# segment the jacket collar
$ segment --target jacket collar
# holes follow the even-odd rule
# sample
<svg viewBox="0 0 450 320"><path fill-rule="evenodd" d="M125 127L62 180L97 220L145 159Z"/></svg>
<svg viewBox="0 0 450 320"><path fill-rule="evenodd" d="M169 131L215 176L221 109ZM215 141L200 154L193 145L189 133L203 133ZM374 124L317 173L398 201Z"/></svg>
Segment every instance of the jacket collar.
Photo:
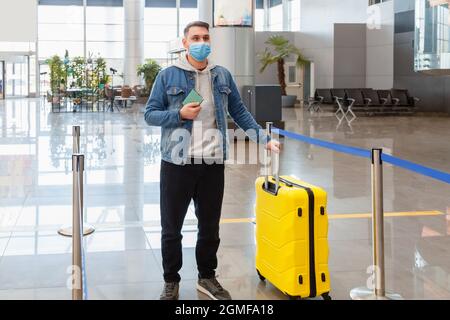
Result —
<svg viewBox="0 0 450 320"><path fill-rule="evenodd" d="M216 72L216 67L214 67L214 68L210 70L211 75L213 82L215 79L218 75L217 70ZM185 71L188 72L189 76L190 79L193 80L195 79L195 71Z"/></svg>

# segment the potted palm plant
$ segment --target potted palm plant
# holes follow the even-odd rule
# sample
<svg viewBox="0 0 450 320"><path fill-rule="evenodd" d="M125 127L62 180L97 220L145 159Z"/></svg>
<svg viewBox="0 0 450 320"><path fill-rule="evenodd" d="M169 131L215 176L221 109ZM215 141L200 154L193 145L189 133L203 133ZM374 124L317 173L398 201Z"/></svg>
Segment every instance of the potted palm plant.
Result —
<svg viewBox="0 0 450 320"><path fill-rule="evenodd" d="M296 56L296 64L300 67L310 62L304 58L300 50L288 40L282 36L278 35L273 36L269 37L265 44L270 45L271 49L266 47L264 52L258 55L261 64L260 73L264 72L268 66L276 63L278 72L278 80L281 87L282 95L282 107L293 107L297 98L296 96L288 95L286 91L285 62L286 59L292 56Z"/></svg>
<svg viewBox="0 0 450 320"><path fill-rule="evenodd" d="M145 63L141 65L138 65L137 70L137 75L139 76L143 76L145 84L145 87L142 93L143 96L147 96L149 95L156 77L161 70L161 67L155 60L151 59L146 59Z"/></svg>

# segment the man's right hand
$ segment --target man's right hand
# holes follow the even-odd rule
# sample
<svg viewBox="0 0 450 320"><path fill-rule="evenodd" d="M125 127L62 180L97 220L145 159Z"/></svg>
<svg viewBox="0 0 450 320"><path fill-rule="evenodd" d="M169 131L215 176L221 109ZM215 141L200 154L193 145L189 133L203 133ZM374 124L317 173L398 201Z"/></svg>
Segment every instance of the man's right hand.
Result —
<svg viewBox="0 0 450 320"><path fill-rule="evenodd" d="M195 102L194 103L190 103L183 106L180 111L180 115L183 120L194 120L198 115L201 110L200 104L199 104Z"/></svg>

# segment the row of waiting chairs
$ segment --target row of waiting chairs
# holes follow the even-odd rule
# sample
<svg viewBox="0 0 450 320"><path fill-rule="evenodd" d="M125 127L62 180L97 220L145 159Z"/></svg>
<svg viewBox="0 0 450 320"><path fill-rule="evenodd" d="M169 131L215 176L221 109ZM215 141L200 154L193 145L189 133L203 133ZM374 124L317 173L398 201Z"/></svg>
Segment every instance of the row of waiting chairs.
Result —
<svg viewBox="0 0 450 320"><path fill-rule="evenodd" d="M342 112L346 114L350 113L355 116L353 111L362 111L368 114L383 113L398 113L403 112L412 113L415 111L417 103L419 99L410 95L408 90L403 89L381 90L376 90L369 88L364 88L360 89L317 89L313 98L309 100L308 110L319 111L323 105L333 105L338 107L337 112Z"/></svg>

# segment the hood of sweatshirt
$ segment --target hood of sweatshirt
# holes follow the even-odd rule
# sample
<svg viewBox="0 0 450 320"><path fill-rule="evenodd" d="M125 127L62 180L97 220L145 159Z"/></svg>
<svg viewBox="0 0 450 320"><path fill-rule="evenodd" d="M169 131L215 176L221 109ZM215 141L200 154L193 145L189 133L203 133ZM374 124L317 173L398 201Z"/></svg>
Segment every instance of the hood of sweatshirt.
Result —
<svg viewBox="0 0 450 320"><path fill-rule="evenodd" d="M196 76L195 87L198 92L198 87L199 83L198 79L199 73L207 73L210 79L211 79L211 70L217 66L209 60L208 59L208 64L206 68L202 71L198 70L190 64L187 58L187 54L182 54L180 58L175 62L174 66L187 71L195 72Z"/></svg>

